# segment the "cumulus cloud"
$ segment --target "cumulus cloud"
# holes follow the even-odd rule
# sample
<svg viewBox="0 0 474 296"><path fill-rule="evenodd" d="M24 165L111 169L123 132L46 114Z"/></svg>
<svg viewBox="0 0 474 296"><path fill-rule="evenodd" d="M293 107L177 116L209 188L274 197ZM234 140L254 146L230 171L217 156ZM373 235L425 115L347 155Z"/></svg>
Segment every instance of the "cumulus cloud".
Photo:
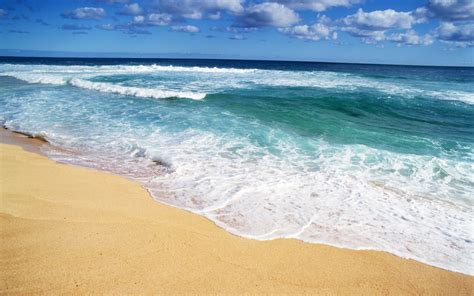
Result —
<svg viewBox="0 0 474 296"><path fill-rule="evenodd" d="M298 14L291 9L281 4L277 3L264 2L259 4L253 5L245 9L245 10L242 14L238 16L235 24L236 26L245 27L263 27L267 26L282 27L288 27L298 22L299 18Z"/></svg>
<svg viewBox="0 0 474 296"><path fill-rule="evenodd" d="M147 16L141 15L135 16L131 25L140 26L164 26L169 25L172 21L172 16L168 14L162 13L153 13L146 15Z"/></svg>
<svg viewBox="0 0 474 296"><path fill-rule="evenodd" d="M61 26L62 31L63 30L70 30L74 31L85 30L90 30L91 28L91 27L84 25L69 24L65 24Z"/></svg>
<svg viewBox="0 0 474 296"><path fill-rule="evenodd" d="M224 11L234 13L238 13L244 10L242 4L245 0L155 0L153 6L161 12L193 19L201 19L205 14L214 19L220 17L219 12Z"/></svg>
<svg viewBox="0 0 474 296"><path fill-rule="evenodd" d="M434 39L430 34L427 34L423 36L418 35L414 30L409 30L403 33L396 33L389 35L386 39L389 41L394 42L398 44L415 45L429 45L433 43Z"/></svg>
<svg viewBox="0 0 474 296"><path fill-rule="evenodd" d="M142 9L138 3L134 3L130 4L126 4L122 9L118 11L118 14L127 15L138 15L142 13Z"/></svg>
<svg viewBox="0 0 474 296"><path fill-rule="evenodd" d="M438 18L445 21L449 21L470 20L474 19L474 0L429 0L426 6L419 11L426 12L429 17Z"/></svg>
<svg viewBox="0 0 474 296"><path fill-rule="evenodd" d="M411 28L416 24L422 23L426 21L425 16L418 11L414 12L401 12L390 9L365 12L360 8L355 14L347 16L341 20L343 26L340 30L347 32L353 36L361 38L362 42L369 44L375 44L385 40L394 42L400 45L404 44L411 45L428 45L433 43L433 36L429 35L420 36ZM402 33L398 32L387 35L387 31L395 30L403 29L408 30Z"/></svg>
<svg viewBox="0 0 474 296"><path fill-rule="evenodd" d="M170 30L170 31L175 32L193 33L197 33L201 30L197 27L192 25L185 25L181 26L172 26Z"/></svg>
<svg viewBox="0 0 474 296"><path fill-rule="evenodd" d="M285 28L279 28L278 30L282 33L298 39L317 41L323 39L333 39L333 40L337 39L337 33L334 28L330 26L330 22L329 19L323 16L317 22L312 25L301 25Z"/></svg>
<svg viewBox="0 0 474 296"><path fill-rule="evenodd" d="M413 12L398 12L391 9L374 11L370 12L364 12L360 7L356 13L348 16L343 19L344 24L360 30L368 30L379 31L396 28L403 29L410 29L412 25L425 21L418 18L411 13Z"/></svg>
<svg viewBox="0 0 474 296"><path fill-rule="evenodd" d="M448 22L443 22L435 30L436 36L439 40L449 43L458 47L470 47L474 46L474 23L469 23L456 25L452 23Z"/></svg>
<svg viewBox="0 0 474 296"><path fill-rule="evenodd" d="M364 0L274 0L270 2L277 2L285 5L286 6L295 10L311 10L319 12L325 11L329 8L339 6L348 7L354 4L360 3Z"/></svg>
<svg viewBox="0 0 474 296"><path fill-rule="evenodd" d="M65 18L76 19L94 19L96 20L104 18L106 16L106 12L103 8L95 7L81 7L83 8L78 8L64 13L61 15Z"/></svg>

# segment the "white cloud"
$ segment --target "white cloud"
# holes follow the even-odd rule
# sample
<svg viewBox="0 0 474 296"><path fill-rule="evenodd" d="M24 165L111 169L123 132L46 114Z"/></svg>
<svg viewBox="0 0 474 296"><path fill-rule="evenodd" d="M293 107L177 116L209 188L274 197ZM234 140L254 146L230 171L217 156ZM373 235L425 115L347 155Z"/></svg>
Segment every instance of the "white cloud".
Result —
<svg viewBox="0 0 474 296"><path fill-rule="evenodd" d="M177 32L192 33L197 33L201 30L197 27L192 25L186 25L182 26L172 26L170 30L173 32Z"/></svg>
<svg viewBox="0 0 474 296"><path fill-rule="evenodd" d="M139 26L165 26L170 24L172 20L172 16L168 14L160 13L152 13L145 16L142 15L134 16L133 20L132 25Z"/></svg>
<svg viewBox="0 0 474 296"><path fill-rule="evenodd" d="M262 27L266 26L283 27L288 27L294 24L299 21L299 17L297 13L282 4L265 2L248 7L237 19L236 25L244 27Z"/></svg>
<svg viewBox="0 0 474 296"><path fill-rule="evenodd" d="M337 39L337 33L334 28L329 25L330 20L323 15L317 22L312 25L300 25L292 27L286 28L279 28L278 31L285 34L298 39L310 40L317 41L323 39Z"/></svg>
<svg viewBox="0 0 474 296"><path fill-rule="evenodd" d="M416 24L422 23L427 21L426 17L419 9L414 12L401 12L390 9L368 12L364 12L361 8L354 14L346 17L341 20L345 26L340 29L354 36L361 38L362 42L369 44L377 44L382 41L390 41L400 45L404 44L411 45L428 45L434 42L433 36L429 34L422 36L418 35L412 28ZM405 29L408 31L388 34L391 30Z"/></svg>
<svg viewBox="0 0 474 296"><path fill-rule="evenodd" d="M152 25L156 25L160 26L167 25L171 22L172 18L171 15L167 14L161 14L153 13L148 15L148 24Z"/></svg>
<svg viewBox="0 0 474 296"><path fill-rule="evenodd" d="M386 39L389 41L394 42L398 44L415 45L429 45L433 43L434 39L430 34L427 34L423 36L418 35L414 30L409 30L404 33L396 33L389 35Z"/></svg>
<svg viewBox="0 0 474 296"><path fill-rule="evenodd" d="M285 5L286 6L295 10L311 10L315 11L320 12L327 10L328 8L340 6L347 7L351 6L351 5L363 2L363 0L274 0L270 2L277 2Z"/></svg>
<svg viewBox="0 0 474 296"><path fill-rule="evenodd" d="M364 12L361 8L354 14L343 18L343 23L346 25L359 30L364 30L381 31L389 29L397 28L402 29L410 29L412 25L425 21L416 17L410 12L398 12L391 9L374 11L370 12Z"/></svg>
<svg viewBox="0 0 474 296"><path fill-rule="evenodd" d="M142 13L142 9L138 3L133 3L131 4L126 4L119 12L119 14L130 15L138 15Z"/></svg>
<svg viewBox="0 0 474 296"><path fill-rule="evenodd" d="M430 17L438 18L446 21L469 20L474 20L474 0L429 0L425 10Z"/></svg>
<svg viewBox="0 0 474 296"><path fill-rule="evenodd" d="M236 35L231 35L233 36L229 37L229 39L234 40L245 40L247 39L244 35L240 34L234 34Z"/></svg>
<svg viewBox="0 0 474 296"><path fill-rule="evenodd" d="M233 13L238 13L244 10L242 4L245 0L155 0L153 6L161 12L167 13L193 19L201 19L205 13L209 13L210 18L215 17L217 12L225 11Z"/></svg>
<svg viewBox="0 0 474 296"><path fill-rule="evenodd" d="M101 19L105 17L106 13L104 9L103 8L93 7L81 7L83 8L78 8L68 12L67 12L61 15L66 18L77 19Z"/></svg>
<svg viewBox="0 0 474 296"><path fill-rule="evenodd" d="M469 23L456 25L452 23L448 22L440 23L440 26L436 28L435 33L437 38L442 41L449 43L458 47L469 47L474 46L474 23Z"/></svg>
<svg viewBox="0 0 474 296"><path fill-rule="evenodd" d="M366 43L367 44L375 44L378 42L385 40L386 36L385 35L385 31L379 31L363 30L351 27L346 27L341 29L346 32L347 32L353 36L361 38L362 42Z"/></svg>

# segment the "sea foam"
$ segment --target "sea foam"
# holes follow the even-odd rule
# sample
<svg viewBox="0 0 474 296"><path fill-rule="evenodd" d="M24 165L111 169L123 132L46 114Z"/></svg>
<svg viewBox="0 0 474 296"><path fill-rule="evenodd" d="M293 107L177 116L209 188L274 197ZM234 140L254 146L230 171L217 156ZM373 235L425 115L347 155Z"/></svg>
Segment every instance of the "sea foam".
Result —
<svg viewBox="0 0 474 296"><path fill-rule="evenodd" d="M204 94L199 94L204 87L207 93L217 92L228 89L240 89L255 86L290 87L299 87L329 89L338 89L346 91L356 91L368 89L392 95L399 95L414 98L422 96L428 96L437 99L459 101L469 104L474 104L474 92L446 89L444 85L437 86L425 81L421 88L419 82L415 84L409 84L405 81L397 82L388 82L353 74L325 71L293 71L205 67L193 66L189 67L168 65L168 66L154 64L148 65L118 65L84 66L28 65L5 64L0 66L0 75L13 77L31 83L62 85L70 83L75 86L83 85L85 87L98 91L108 91L120 94L157 98L164 98L166 93L176 97L195 99L202 99ZM95 77L113 76L120 75L158 74L159 73L169 73L169 75L177 75L176 79L183 80L179 91L166 89L166 87L146 87L114 85L93 84L86 82ZM189 76L182 77L187 74L196 75L200 78L196 83L188 81ZM197 86L197 91L192 91L189 86ZM71 83L74 78L75 83Z"/></svg>

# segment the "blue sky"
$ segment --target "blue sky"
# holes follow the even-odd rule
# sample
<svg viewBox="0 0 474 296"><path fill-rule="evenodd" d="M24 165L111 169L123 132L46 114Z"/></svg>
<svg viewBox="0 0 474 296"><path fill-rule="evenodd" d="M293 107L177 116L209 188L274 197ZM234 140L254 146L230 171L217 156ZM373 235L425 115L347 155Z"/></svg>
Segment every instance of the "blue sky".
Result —
<svg viewBox="0 0 474 296"><path fill-rule="evenodd" d="M343 0L279 0L257 1L235 0L85 0L59 1L8 0L0 2L0 54L15 54L99 56L188 57L297 60L440 65L474 65L474 0L415 0L407 1Z"/></svg>

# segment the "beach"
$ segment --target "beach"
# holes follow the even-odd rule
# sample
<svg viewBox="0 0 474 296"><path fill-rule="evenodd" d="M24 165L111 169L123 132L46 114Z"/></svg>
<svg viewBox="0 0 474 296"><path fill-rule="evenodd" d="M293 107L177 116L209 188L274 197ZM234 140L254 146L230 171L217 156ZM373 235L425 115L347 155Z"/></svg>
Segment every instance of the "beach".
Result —
<svg viewBox="0 0 474 296"><path fill-rule="evenodd" d="M379 250L451 271L474 275L472 196L474 191L474 106L471 102L474 73L472 69L406 66L335 64L302 62L176 59L106 59L0 58L0 124L9 130L49 142L54 149L45 149L44 154L55 161L112 173L139 182L155 201L203 216L233 235L258 240L290 238L307 242L357 250Z"/></svg>
<svg viewBox="0 0 474 296"><path fill-rule="evenodd" d="M258 241L235 236L225 231L206 218L156 202L140 184L109 173L58 163L34 152L36 143L2 130L2 143L0 147L1 160L0 245L0 294L213 294L260 293L345 295L473 295L474 277L448 271L379 251L359 251L307 243L293 239L281 239ZM17 145L29 145L28 151Z"/></svg>

